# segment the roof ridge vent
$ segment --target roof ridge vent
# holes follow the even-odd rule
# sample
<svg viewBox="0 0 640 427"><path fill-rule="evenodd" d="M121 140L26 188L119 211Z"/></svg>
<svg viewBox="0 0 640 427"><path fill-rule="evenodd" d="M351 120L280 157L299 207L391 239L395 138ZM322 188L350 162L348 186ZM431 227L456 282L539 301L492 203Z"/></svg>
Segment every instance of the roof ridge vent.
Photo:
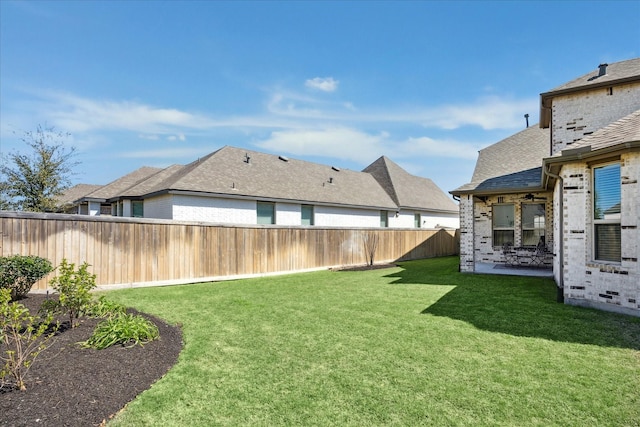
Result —
<svg viewBox="0 0 640 427"><path fill-rule="evenodd" d="M332 166L331 169L337 172L341 171L340 170L340 168L335 166Z"/></svg>
<svg viewBox="0 0 640 427"><path fill-rule="evenodd" d="M289 160L289 158L285 156L280 155L279 158L281 160L285 162L288 162Z"/></svg>

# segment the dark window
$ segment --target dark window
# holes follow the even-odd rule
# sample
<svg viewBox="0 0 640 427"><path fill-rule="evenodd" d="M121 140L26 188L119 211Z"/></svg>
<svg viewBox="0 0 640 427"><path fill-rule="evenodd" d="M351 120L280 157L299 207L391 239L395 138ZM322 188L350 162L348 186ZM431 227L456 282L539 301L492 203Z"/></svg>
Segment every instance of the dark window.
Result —
<svg viewBox="0 0 640 427"><path fill-rule="evenodd" d="M383 228L387 228L388 226L388 211L380 211L380 227Z"/></svg>
<svg viewBox="0 0 640 427"><path fill-rule="evenodd" d="M421 214L419 213L415 213L414 216L414 227L416 228L420 228L421 226Z"/></svg>
<svg viewBox="0 0 640 427"><path fill-rule="evenodd" d="M615 163L593 168L593 177L594 199L593 208L594 230L594 252L595 260L621 262L621 233L620 229L621 211L621 188L620 167L620 163Z"/></svg>
<svg viewBox="0 0 640 427"><path fill-rule="evenodd" d="M504 204L502 205L493 205L493 246L501 246L507 243L514 245L514 219L515 217L513 204Z"/></svg>
<svg viewBox="0 0 640 427"><path fill-rule="evenodd" d="M313 226L314 224L314 209L312 205L302 205L301 210L301 225L306 226Z"/></svg>
<svg viewBox="0 0 640 427"><path fill-rule="evenodd" d="M132 201L132 216L134 217L138 217L140 218L144 216L143 213L143 202L141 201Z"/></svg>
<svg viewBox="0 0 640 427"><path fill-rule="evenodd" d="M540 241L544 242L545 234L545 204L522 204L522 246L536 246Z"/></svg>
<svg viewBox="0 0 640 427"><path fill-rule="evenodd" d="M275 204L267 202L257 202L257 224L275 224Z"/></svg>

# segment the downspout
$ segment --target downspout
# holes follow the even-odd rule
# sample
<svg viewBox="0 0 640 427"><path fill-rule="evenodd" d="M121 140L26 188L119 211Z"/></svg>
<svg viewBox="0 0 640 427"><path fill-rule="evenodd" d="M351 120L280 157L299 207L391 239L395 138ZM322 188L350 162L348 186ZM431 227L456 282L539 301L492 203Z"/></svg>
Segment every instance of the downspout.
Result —
<svg viewBox="0 0 640 427"><path fill-rule="evenodd" d="M559 242L558 247L559 251L558 255L559 263L559 272L557 288L557 302L564 303L564 297L563 291L564 285L564 270L563 247L563 208L563 179L560 175L554 174L545 168L544 173L548 176L557 179L560 184L559 211L559 227L558 231L559 237Z"/></svg>

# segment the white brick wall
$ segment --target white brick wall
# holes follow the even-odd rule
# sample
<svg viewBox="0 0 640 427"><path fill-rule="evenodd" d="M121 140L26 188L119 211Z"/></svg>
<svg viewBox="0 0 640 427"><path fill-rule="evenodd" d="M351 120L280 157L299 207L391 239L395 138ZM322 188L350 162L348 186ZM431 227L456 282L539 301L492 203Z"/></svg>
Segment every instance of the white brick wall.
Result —
<svg viewBox="0 0 640 427"><path fill-rule="evenodd" d="M421 228L439 228L443 227L448 228L459 228L460 222L458 213L449 215L443 214L434 214L421 211L405 210L401 210L396 218L394 211L389 213L389 228L415 228L415 214L418 213L421 215Z"/></svg>
<svg viewBox="0 0 640 427"><path fill-rule="evenodd" d="M607 88L597 89L585 92L554 97L552 108L552 147L553 153L560 151L579 139L637 110L640 106L640 84L636 83L614 87L610 96Z"/></svg>
<svg viewBox="0 0 640 427"><path fill-rule="evenodd" d="M276 224L281 225L292 226L301 225L301 204L296 204L276 203Z"/></svg>
<svg viewBox="0 0 640 427"><path fill-rule="evenodd" d="M143 212L145 218L173 219L172 207L173 195L163 195L161 196L155 197L144 200Z"/></svg>
<svg viewBox="0 0 640 427"><path fill-rule="evenodd" d="M349 227L380 227L380 212L377 210L369 210L350 208L323 206L315 206L315 226L322 226ZM389 215L391 220L392 215L391 211Z"/></svg>
<svg viewBox="0 0 640 427"><path fill-rule="evenodd" d="M461 196L459 205L460 209L460 270L463 272L474 272L474 266L475 254L474 245L474 235L475 231L474 227L475 223L474 214L474 205L473 196L468 195Z"/></svg>
<svg viewBox="0 0 640 427"><path fill-rule="evenodd" d="M173 195L173 219L177 220L192 221L198 221L220 223L243 224L257 224L256 201L248 200L229 199L180 195Z"/></svg>
<svg viewBox="0 0 640 427"><path fill-rule="evenodd" d="M640 225L640 186L637 182L640 178L640 153L628 153L621 156L621 177L622 182L621 203L621 227L622 261L618 263L597 262L593 261L592 180L591 168L584 161L563 166L561 173L564 180L564 216L556 220L563 220L564 292L566 301L573 304L592 306L620 311L640 309L640 269L638 261L638 251L640 247L640 233L637 229Z"/></svg>

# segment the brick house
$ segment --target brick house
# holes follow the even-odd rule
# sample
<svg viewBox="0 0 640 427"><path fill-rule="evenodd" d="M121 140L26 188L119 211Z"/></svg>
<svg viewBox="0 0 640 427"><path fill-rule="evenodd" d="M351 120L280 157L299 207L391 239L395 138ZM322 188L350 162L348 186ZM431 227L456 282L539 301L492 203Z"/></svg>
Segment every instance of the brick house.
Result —
<svg viewBox="0 0 640 427"><path fill-rule="evenodd" d="M509 264L513 247L531 251L542 243L547 250L544 261L551 268L562 299L569 304L593 307L640 316L640 266L638 262L640 247L640 123L640 58L609 64L603 64L593 71L541 95L540 123L480 151L471 182L450 192L460 200L461 240L461 272L478 272L481 266Z"/></svg>
<svg viewBox="0 0 640 427"><path fill-rule="evenodd" d="M187 165L174 165L164 169L143 167L75 200L76 212L91 215L109 215L232 224L272 224L288 226L423 228L459 228L458 205L430 179L410 174L385 156L381 157L361 172L233 147L226 146Z"/></svg>

